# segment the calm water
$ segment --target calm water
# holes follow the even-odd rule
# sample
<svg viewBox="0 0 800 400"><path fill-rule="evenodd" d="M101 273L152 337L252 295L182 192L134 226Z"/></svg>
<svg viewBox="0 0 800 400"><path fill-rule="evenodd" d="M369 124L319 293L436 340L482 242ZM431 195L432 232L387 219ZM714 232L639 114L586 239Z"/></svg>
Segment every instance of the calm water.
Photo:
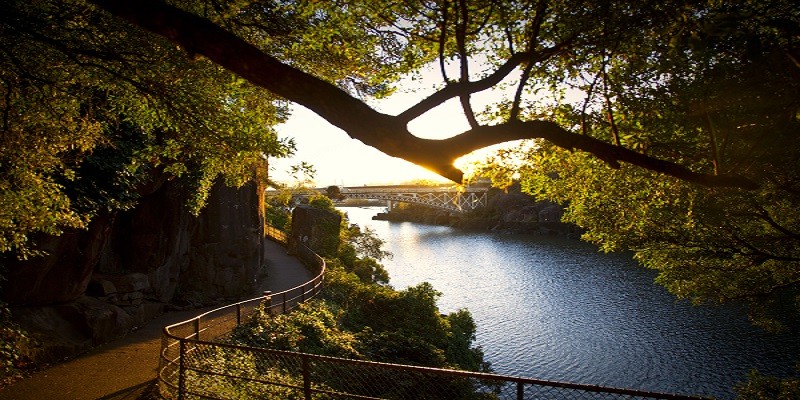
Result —
<svg viewBox="0 0 800 400"><path fill-rule="evenodd" d="M394 287L400 289L426 281L443 294L438 305L444 313L467 307L478 325L477 341L497 373L563 381L728 398L735 397L731 386L744 379L750 369L776 374L789 374L800 359L800 339L797 334L772 335L752 327L739 307L695 307L679 301L653 282L654 273L636 265L629 256L601 254L591 245L574 240L540 236L467 233L447 227L370 220L381 208L343 208L353 223L372 227L386 243L386 249L394 254L393 259L384 261Z"/></svg>

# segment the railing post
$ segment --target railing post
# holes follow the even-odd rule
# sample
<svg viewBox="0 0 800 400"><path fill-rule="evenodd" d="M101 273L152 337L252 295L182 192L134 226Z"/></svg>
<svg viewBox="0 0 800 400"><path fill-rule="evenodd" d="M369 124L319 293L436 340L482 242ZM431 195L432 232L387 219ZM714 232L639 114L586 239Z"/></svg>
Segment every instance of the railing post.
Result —
<svg viewBox="0 0 800 400"><path fill-rule="evenodd" d="M286 300L287 293L285 290L282 294L282 312L285 313L287 312L287 298Z"/></svg>
<svg viewBox="0 0 800 400"><path fill-rule="evenodd" d="M312 400L310 365L309 358L307 355L302 355L302 366L303 384L304 396L305 400Z"/></svg>
<svg viewBox="0 0 800 400"><path fill-rule="evenodd" d="M272 315L272 292L270 291L264 291L263 293L264 299L263 301L265 305L267 311L269 315Z"/></svg>
<svg viewBox="0 0 800 400"><path fill-rule="evenodd" d="M305 286L307 285L303 284L301 288L301 303L304 303L306 299L305 294L306 296Z"/></svg>
<svg viewBox="0 0 800 400"><path fill-rule="evenodd" d="M179 339L179 365L178 388L178 400L182 400L185 398L186 384L186 368L185 364L186 350L186 340L182 339Z"/></svg>
<svg viewBox="0 0 800 400"><path fill-rule="evenodd" d="M194 339L199 341L200 339L199 332L200 334L200 319L199 317L194 319Z"/></svg>
<svg viewBox="0 0 800 400"><path fill-rule="evenodd" d="M241 324L241 306L238 302L236 305L236 319L237 321L236 326L240 326Z"/></svg>
<svg viewBox="0 0 800 400"><path fill-rule="evenodd" d="M524 386L523 382L517 382L517 400L523 400L524 396Z"/></svg>

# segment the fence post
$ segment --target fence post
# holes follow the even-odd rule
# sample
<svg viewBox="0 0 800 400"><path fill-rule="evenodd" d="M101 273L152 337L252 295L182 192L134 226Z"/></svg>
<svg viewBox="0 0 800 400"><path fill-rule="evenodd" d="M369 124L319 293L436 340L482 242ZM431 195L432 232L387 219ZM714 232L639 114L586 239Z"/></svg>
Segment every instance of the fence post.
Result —
<svg viewBox="0 0 800 400"><path fill-rule="evenodd" d="M311 384L310 367L309 357L305 353L302 357L302 366L303 384L304 396L305 400L311 400L312 398Z"/></svg>
<svg viewBox="0 0 800 400"><path fill-rule="evenodd" d="M301 288L301 303L304 303L306 299L305 294L306 296L305 285L304 283Z"/></svg>
<svg viewBox="0 0 800 400"><path fill-rule="evenodd" d="M186 368L185 364L186 348L186 341L183 339L179 339L179 365L178 388L178 400L182 400L185 398L186 384Z"/></svg>
<svg viewBox="0 0 800 400"><path fill-rule="evenodd" d="M269 315L272 315L272 292L270 291L264 291L263 293L264 299L264 303L267 311Z"/></svg>
<svg viewBox="0 0 800 400"><path fill-rule="evenodd" d="M199 341L200 339L199 332L200 334L200 318L198 317L194 319L194 339Z"/></svg>
<svg viewBox="0 0 800 400"><path fill-rule="evenodd" d="M287 301L286 297L287 295L287 291L284 291L282 294L282 303L283 309L282 307L282 312L285 313L287 312Z"/></svg>
<svg viewBox="0 0 800 400"><path fill-rule="evenodd" d="M236 318L237 322L236 326L240 326L241 324L241 306L238 302L236 305Z"/></svg>
<svg viewBox="0 0 800 400"><path fill-rule="evenodd" d="M524 396L524 386L523 382L517 382L517 400L523 400Z"/></svg>

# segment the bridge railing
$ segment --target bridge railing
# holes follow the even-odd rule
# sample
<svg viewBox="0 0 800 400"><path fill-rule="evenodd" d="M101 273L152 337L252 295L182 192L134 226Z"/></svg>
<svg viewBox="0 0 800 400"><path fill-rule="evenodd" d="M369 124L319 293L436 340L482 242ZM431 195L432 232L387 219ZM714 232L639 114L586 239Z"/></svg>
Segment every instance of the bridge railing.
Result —
<svg viewBox="0 0 800 400"><path fill-rule="evenodd" d="M675 399L700 399L680 395L531 379L510 376L354 360L301 353L234 345L221 342L257 308L273 314L288 312L320 291L325 271L324 260L304 247L298 255L318 268L318 273L311 281L292 289L229 305L164 328L158 373L159 395L168 400L201 399L391 399ZM276 241L285 240L285 236L273 233Z"/></svg>
<svg viewBox="0 0 800 400"><path fill-rule="evenodd" d="M483 193L489 190L486 188L466 187L452 186L432 186L428 187L424 186L405 186L400 185L396 186L375 186L353 187L340 187L340 193L454 193L458 192L463 193Z"/></svg>

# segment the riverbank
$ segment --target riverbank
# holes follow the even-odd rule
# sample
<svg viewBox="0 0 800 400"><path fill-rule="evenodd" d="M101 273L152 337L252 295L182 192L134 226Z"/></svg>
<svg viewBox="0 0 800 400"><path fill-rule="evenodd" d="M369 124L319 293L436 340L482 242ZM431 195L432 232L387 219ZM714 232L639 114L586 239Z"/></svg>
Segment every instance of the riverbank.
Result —
<svg viewBox="0 0 800 400"><path fill-rule="evenodd" d="M732 387L746 380L750 369L772 376L794 376L796 360L800 359L800 337L795 330L773 335L751 325L746 310L735 304L716 306L693 306L689 301L680 301L653 282L656 272L639 266L627 253L604 254L591 244L554 235L507 234L495 232L471 231L441 225L376 221L371 218L383 208L344 208L353 223L369 227L385 242L384 248L395 256L382 262L390 277L390 285L401 290L426 281L443 294L438 302L442 313L467 308L475 319L477 340L496 373L551 380L575 382L730 399L737 397Z"/></svg>
<svg viewBox="0 0 800 400"><path fill-rule="evenodd" d="M486 207L463 214L454 214L450 212L412 204L402 204L388 212L379 213L372 219L396 222L411 222L455 227L462 230L495 232L510 234L533 234L561 236L578 239L583 231L575 225L561 222L564 211L562 206L546 201L537 200L532 196L517 192L505 193L498 190L490 190L488 203Z"/></svg>

